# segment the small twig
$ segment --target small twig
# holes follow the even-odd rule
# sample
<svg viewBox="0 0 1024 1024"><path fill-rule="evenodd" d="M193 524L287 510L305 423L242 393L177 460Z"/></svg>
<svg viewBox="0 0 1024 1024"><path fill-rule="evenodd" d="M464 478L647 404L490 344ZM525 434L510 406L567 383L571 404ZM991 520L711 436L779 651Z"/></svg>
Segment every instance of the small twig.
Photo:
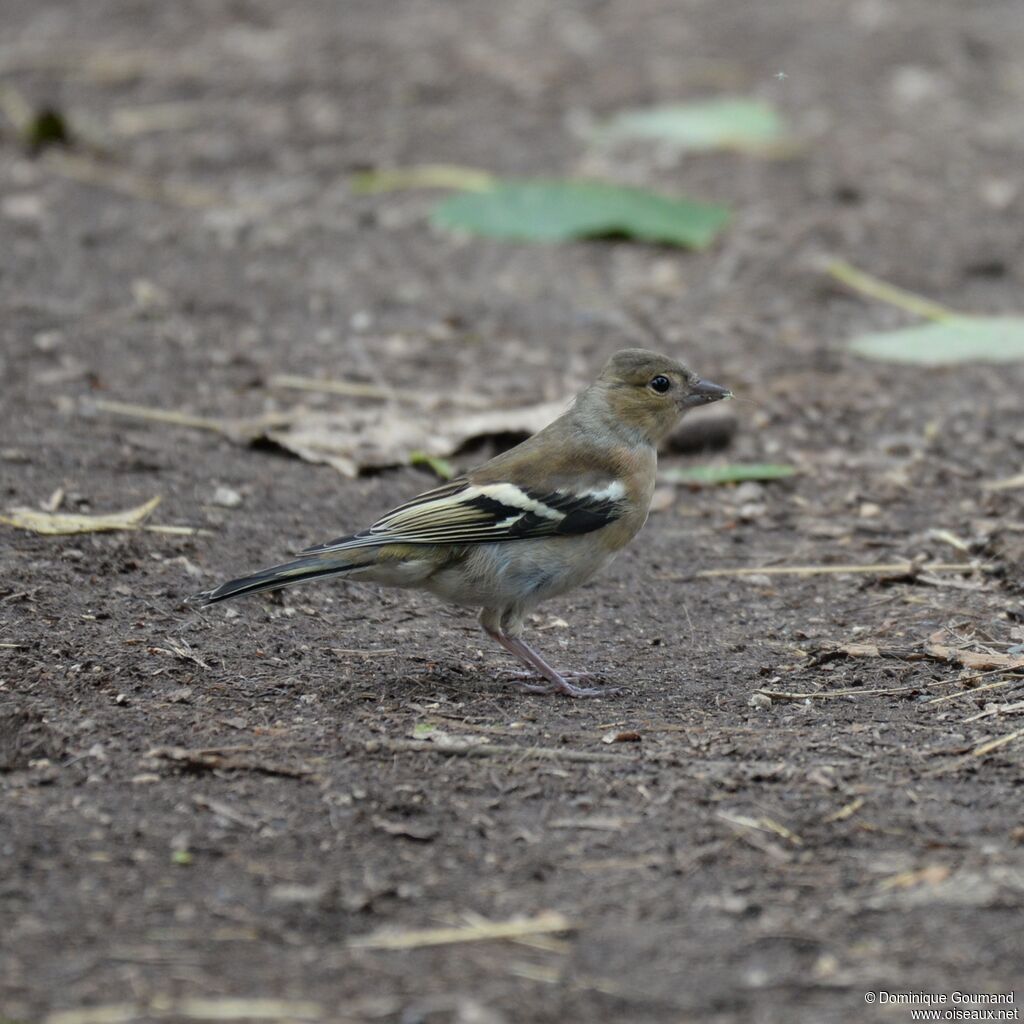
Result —
<svg viewBox="0 0 1024 1024"><path fill-rule="evenodd" d="M862 271L843 260L833 260L825 269L828 274L855 292L881 301L923 318L939 321L954 319L960 314L937 303L895 286Z"/></svg>
<svg viewBox="0 0 1024 1024"><path fill-rule="evenodd" d="M99 1005L75 1009L54 1011L42 1018L43 1024L125 1024L145 1020L168 1020L251 1022L276 1022L319 1021L326 1016L325 1008L320 1003L256 998L188 998L177 1000L157 994L148 1005L136 1005L127 1003Z"/></svg>
<svg viewBox="0 0 1024 1024"><path fill-rule="evenodd" d="M515 939L531 935L567 932L572 930L573 925L562 913L547 911L532 918L495 922L483 921L463 927L453 927L392 932L378 932L350 939L347 944L350 948L392 950L404 950L443 945L500 939Z"/></svg>
<svg viewBox="0 0 1024 1024"><path fill-rule="evenodd" d="M1020 711L1024 711L1024 701L1019 701L1014 703L991 706L987 709L983 711L965 718L962 721L966 723L976 721L996 715L1012 714Z"/></svg>
<svg viewBox="0 0 1024 1024"><path fill-rule="evenodd" d="M1023 677L1016 677L1013 679L987 684L979 687L975 687L955 693L933 698L925 702L929 705L970 696L974 695L981 692L993 689L1000 688L1018 683Z"/></svg>
<svg viewBox="0 0 1024 1024"><path fill-rule="evenodd" d="M393 655L399 653L399 649L356 649L328 648L330 652L340 656L374 657L378 656Z"/></svg>
<svg viewBox="0 0 1024 1024"><path fill-rule="evenodd" d="M1024 472L1011 477L982 483L983 488L990 491L998 491L1021 488L1024 488Z"/></svg>
<svg viewBox="0 0 1024 1024"><path fill-rule="evenodd" d="M865 803L865 797L858 797L848 803L823 819L825 823L834 823L846 820L853 816Z"/></svg>
<svg viewBox="0 0 1024 1024"><path fill-rule="evenodd" d="M116 401L99 399L90 403L95 409L129 417L218 432L223 431L223 423L218 420L177 411L148 407Z"/></svg>
<svg viewBox="0 0 1024 1024"><path fill-rule="evenodd" d="M534 747L500 744L480 744L460 746L436 744L428 741L397 739L376 739L366 743L366 751L371 754L381 749L397 752L428 753L440 756L492 757L511 756L530 759L593 763L636 764L640 759L615 754L546 747Z"/></svg>
<svg viewBox="0 0 1024 1024"><path fill-rule="evenodd" d="M200 528L183 526L167 525L142 525L144 531L166 535L189 536L201 535L204 536L213 536L213 531Z"/></svg>
<svg viewBox="0 0 1024 1024"><path fill-rule="evenodd" d="M44 157L43 165L60 175L85 184L106 188L111 191L146 200L168 203L186 208L202 209L232 204L231 200L208 189L194 185L178 184L140 175L121 167L107 165L88 157L64 153L50 152Z"/></svg>
<svg viewBox="0 0 1024 1024"><path fill-rule="evenodd" d="M810 576L832 574L911 574L917 572L954 572L967 573L991 569L988 564L948 563L919 564L908 562L895 563L749 567L702 570L685 579L736 576L759 575L789 575Z"/></svg>
<svg viewBox="0 0 1024 1024"><path fill-rule="evenodd" d="M256 829L261 825L259 820L248 816L236 810L224 802L197 794L192 800L196 805L230 821L249 829Z"/></svg>
<svg viewBox="0 0 1024 1024"><path fill-rule="evenodd" d="M493 401L463 395L392 389L371 384L333 379L324 379L282 374L272 376L267 382L269 386L387 401L396 401L428 406L435 406L442 403L476 409L493 409Z"/></svg>
<svg viewBox="0 0 1024 1024"><path fill-rule="evenodd" d="M998 738L988 741L978 746L971 751L972 756L981 757L1018 739L1024 736L1024 729L1019 729L1015 731Z"/></svg>
<svg viewBox="0 0 1024 1024"><path fill-rule="evenodd" d="M253 439L266 429L287 426L295 420L295 411L269 413L252 418L222 419L200 416L175 410L155 408L105 399L97 399L89 402L89 407L96 410L135 419L158 422L219 433L230 440Z"/></svg>
<svg viewBox="0 0 1024 1024"><path fill-rule="evenodd" d="M790 700L823 699L853 696L891 694L922 689L922 685L915 685L895 688L884 688L862 689L853 688L840 690L811 692L798 692L776 691L765 689L758 689L756 692L774 699Z"/></svg>

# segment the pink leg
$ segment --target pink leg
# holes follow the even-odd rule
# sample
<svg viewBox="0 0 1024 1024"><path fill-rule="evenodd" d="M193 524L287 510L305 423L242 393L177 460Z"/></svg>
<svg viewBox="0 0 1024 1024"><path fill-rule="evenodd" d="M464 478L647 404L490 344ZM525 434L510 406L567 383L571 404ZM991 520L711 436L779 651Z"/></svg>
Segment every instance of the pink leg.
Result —
<svg viewBox="0 0 1024 1024"><path fill-rule="evenodd" d="M604 696L620 692L616 689L600 688L586 688L573 685L564 674L560 673L552 666L536 651L518 637L512 637L500 631L484 625L485 631L505 649L548 681L548 685L517 684L524 692L548 694L559 693L574 697ZM583 674L577 674L578 678L590 678Z"/></svg>

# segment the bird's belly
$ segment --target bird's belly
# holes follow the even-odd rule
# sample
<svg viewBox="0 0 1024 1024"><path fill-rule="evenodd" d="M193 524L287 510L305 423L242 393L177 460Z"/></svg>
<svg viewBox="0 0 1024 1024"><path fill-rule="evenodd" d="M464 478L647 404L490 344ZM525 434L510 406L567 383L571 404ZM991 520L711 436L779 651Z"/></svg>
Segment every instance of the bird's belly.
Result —
<svg viewBox="0 0 1024 1024"><path fill-rule="evenodd" d="M426 588L439 597L457 604L472 608L490 607L529 606L572 589L588 581L611 559L612 553L597 548L594 544L580 544L585 538L569 538L515 541L477 546L458 564L442 567L425 584Z"/></svg>

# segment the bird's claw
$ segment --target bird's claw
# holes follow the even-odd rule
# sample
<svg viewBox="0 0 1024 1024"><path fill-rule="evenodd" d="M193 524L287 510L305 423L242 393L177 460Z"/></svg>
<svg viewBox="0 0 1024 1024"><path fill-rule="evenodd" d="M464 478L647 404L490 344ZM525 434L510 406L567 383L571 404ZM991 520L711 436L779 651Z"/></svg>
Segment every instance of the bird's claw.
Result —
<svg viewBox="0 0 1024 1024"><path fill-rule="evenodd" d="M535 683L527 682L528 679L536 679L536 674L528 672L516 672L512 683L520 692L541 695L562 695L577 698L611 696L622 693L622 687L584 687L575 685L570 680L590 682L595 678L587 673L568 672L559 674L558 679L543 683Z"/></svg>

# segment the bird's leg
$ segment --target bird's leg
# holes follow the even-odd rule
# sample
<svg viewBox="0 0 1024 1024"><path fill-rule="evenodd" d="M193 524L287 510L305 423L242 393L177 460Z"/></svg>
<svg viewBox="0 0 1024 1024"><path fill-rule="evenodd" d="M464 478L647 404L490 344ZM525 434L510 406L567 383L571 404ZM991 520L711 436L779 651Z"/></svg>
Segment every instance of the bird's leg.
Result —
<svg viewBox="0 0 1024 1024"><path fill-rule="evenodd" d="M481 624L485 631L506 650L548 681L547 685L516 684L525 692L547 694L560 693L574 697L602 696L617 692L615 689L578 687L572 684L565 675L559 672L552 666L536 651L518 637L510 636L498 627L493 626L481 616ZM583 673L577 677L588 678Z"/></svg>
<svg viewBox="0 0 1024 1024"><path fill-rule="evenodd" d="M533 668L551 683L552 691L575 697L604 696L618 692L615 688L579 687L570 682L566 675L559 672L547 662L543 656L520 638L506 635L503 646ZM583 673L577 677L588 678Z"/></svg>

